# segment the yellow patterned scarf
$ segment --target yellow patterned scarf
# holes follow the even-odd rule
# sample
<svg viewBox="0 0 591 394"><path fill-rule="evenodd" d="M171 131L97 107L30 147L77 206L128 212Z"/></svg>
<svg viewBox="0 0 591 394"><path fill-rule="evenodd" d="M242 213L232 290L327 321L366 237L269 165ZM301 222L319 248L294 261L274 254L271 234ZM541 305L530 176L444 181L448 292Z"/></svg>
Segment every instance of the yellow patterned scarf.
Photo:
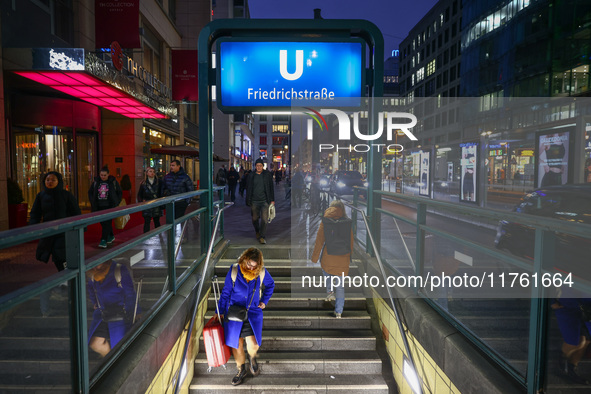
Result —
<svg viewBox="0 0 591 394"><path fill-rule="evenodd" d="M245 279L247 283L254 279L256 279L259 275L262 269L262 265L257 266L257 268L253 270L248 269L245 263L239 265L241 272Z"/></svg>
<svg viewBox="0 0 591 394"><path fill-rule="evenodd" d="M101 282L104 280L108 273L111 265L110 262L106 262L98 266L89 271L89 275L90 274L92 279L97 282Z"/></svg>

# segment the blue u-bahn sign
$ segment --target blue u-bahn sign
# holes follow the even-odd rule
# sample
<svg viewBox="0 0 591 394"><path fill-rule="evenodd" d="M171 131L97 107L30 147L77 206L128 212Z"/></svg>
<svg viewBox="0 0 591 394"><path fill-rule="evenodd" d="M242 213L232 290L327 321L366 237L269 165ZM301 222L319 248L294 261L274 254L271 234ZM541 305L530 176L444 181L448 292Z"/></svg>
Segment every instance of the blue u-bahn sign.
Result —
<svg viewBox="0 0 591 394"><path fill-rule="evenodd" d="M318 100L319 105L335 105L357 106L362 95L364 62L364 46L359 39L346 42L262 42L229 40L220 40L217 49L217 68L218 76L217 97L218 105L222 111L241 111L260 110L266 107L274 109L289 108L300 100L309 104Z"/></svg>

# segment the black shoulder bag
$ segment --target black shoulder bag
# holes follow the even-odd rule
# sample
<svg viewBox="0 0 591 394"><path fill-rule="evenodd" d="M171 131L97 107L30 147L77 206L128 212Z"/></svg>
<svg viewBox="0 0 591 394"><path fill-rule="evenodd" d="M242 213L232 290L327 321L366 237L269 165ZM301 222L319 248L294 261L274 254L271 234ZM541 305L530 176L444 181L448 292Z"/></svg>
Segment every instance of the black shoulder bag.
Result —
<svg viewBox="0 0 591 394"><path fill-rule="evenodd" d="M227 319L231 321L238 321L243 322L248 320L248 311L253 301L255 293L257 287L255 282L255 284L250 302L247 307L245 307L233 304L228 308ZM256 280L259 278L255 279Z"/></svg>

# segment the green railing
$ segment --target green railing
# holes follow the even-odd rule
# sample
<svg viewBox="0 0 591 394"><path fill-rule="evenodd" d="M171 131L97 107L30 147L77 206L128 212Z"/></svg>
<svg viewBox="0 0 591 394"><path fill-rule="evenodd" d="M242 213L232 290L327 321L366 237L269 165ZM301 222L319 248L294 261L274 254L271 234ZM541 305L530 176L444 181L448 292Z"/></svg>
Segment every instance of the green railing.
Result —
<svg viewBox="0 0 591 394"><path fill-rule="evenodd" d="M411 288L416 296L421 297L530 393L536 393L547 385L547 376L555 370L547 367L558 363L547 351L551 339L557 339L556 328L552 338L549 326L552 315L549 311L549 300L557 296L555 284L566 286L567 273L558 267L566 256L556 256L558 244L570 236L591 245L591 225L550 218L449 203L384 191L374 190L374 196L382 201L381 207L370 213L370 220L381 223L381 232L373 235L385 265L397 276L411 276L427 278L443 268L450 270L452 278L459 269L447 258L452 255L461 261L465 256L474 257L473 261L465 260L465 274L473 275L483 273L491 282L492 293L486 294L479 288L471 294L460 293L461 301L473 303L473 308L455 309L430 292L427 285ZM517 223L530 231L533 254L532 259L522 258L495 247L493 242L483 243L476 229L480 227L487 236L483 238L490 240L498 221ZM526 316L524 327L514 329L516 335L525 340L523 361L512 358L492 340L479 332L489 330L470 325L470 312L479 312L480 323L514 322ZM584 294L591 294L590 275L571 276L573 284L569 288ZM468 229L460 235L453 225L453 221L467 225ZM510 338L510 329L499 329L500 340ZM361 188L355 191L354 202L356 206L362 205L359 199ZM561 281L551 283L540 278L559 278ZM518 299L508 298L512 289L519 295ZM503 306L511 307L510 316L503 312ZM357 221L357 216L353 209L352 215L354 226Z"/></svg>
<svg viewBox="0 0 591 394"><path fill-rule="evenodd" d="M200 196L205 199L210 191L206 189L172 196L137 204L40 224L33 225L0 233L0 254L8 248L20 247L30 249L35 246L25 244L53 235L65 233L67 269L0 297L0 331L0 340L9 316L20 306L66 282L68 283L68 316L70 351L70 388L72 392L88 393L92 385L105 373L154 318L181 286L204 260L207 248L201 247L197 255L190 256L191 262L181 274L177 272L177 243L182 242L183 236L176 237L180 227L184 233L185 226L191 219L198 219L202 230L204 226L209 226L209 231L200 231L200 238L205 233L210 233L212 225L212 207L223 203L223 187L214 187L212 191L217 192L220 199L210 204L192 211L177 219L174 218L175 201L194 198ZM87 271L105 262L113 260L155 238L164 240L164 246L160 250L165 261L166 273L165 288L156 300L114 349L99 363L91 377L89 364L87 294ZM166 223L144 234L136 236L122 244L88 258L85 252L84 232L87 226L157 207L164 207L166 211ZM201 240L201 246L208 246L209 240ZM215 243L223 239L223 232Z"/></svg>

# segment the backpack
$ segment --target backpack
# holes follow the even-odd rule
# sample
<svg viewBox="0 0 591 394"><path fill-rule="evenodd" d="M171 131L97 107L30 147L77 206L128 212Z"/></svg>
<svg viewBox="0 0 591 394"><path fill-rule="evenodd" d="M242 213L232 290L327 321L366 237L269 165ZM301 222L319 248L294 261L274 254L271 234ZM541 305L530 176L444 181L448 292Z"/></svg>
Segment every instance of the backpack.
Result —
<svg viewBox="0 0 591 394"><path fill-rule="evenodd" d="M259 301L261 297L262 299L262 294L264 290L265 287L263 282L265 277L266 269L265 270L264 266L259 275L260 280L259 295ZM234 263L232 267L231 277L232 281L232 290L234 287L238 272L238 263Z"/></svg>
<svg viewBox="0 0 591 394"><path fill-rule="evenodd" d="M325 250L328 255L345 255L351 253L351 240L352 222L351 218L343 217L335 220L327 217L322 217L322 222L324 227L325 245Z"/></svg>
<svg viewBox="0 0 591 394"><path fill-rule="evenodd" d="M226 175L225 171L222 170L224 169L220 169L218 172L217 177L217 182L216 182L218 186L225 186L227 181L226 179Z"/></svg>

